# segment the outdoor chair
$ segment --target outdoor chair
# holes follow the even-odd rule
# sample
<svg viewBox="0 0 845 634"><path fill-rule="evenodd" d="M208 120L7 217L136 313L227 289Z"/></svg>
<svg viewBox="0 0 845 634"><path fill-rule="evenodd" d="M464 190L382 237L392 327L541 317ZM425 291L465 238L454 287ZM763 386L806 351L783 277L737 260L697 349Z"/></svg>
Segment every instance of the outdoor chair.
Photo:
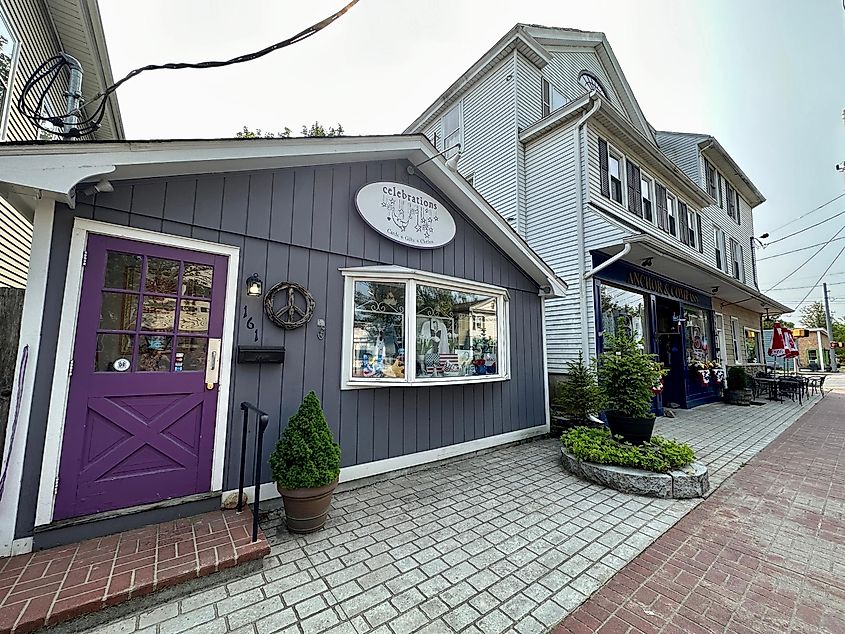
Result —
<svg viewBox="0 0 845 634"><path fill-rule="evenodd" d="M818 391L824 398L824 392L823 387L826 377L825 375L821 376L816 376L808 378L808 389L812 391L814 395Z"/></svg>
<svg viewBox="0 0 845 634"><path fill-rule="evenodd" d="M794 402L796 396L797 396L800 404L802 404L803 388L803 382L799 377L789 376L778 378L778 390L781 395L787 396Z"/></svg>

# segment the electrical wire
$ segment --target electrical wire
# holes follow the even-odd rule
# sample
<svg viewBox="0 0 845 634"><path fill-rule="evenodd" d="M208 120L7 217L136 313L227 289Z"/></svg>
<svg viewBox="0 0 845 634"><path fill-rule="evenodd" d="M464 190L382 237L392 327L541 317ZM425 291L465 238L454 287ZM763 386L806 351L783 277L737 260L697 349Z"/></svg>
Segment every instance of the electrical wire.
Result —
<svg viewBox="0 0 845 634"><path fill-rule="evenodd" d="M825 270L819 277L813 286L812 286L804 297L794 308L796 310L804 303L813 291L819 284L824 277L833 265L838 259L845 251L845 244L835 258L831 262Z"/></svg>
<svg viewBox="0 0 845 634"><path fill-rule="evenodd" d="M759 256L756 261L760 262L803 251L804 251L821 245L825 243L818 243L811 245L794 249L780 253L760 258ZM845 240L845 236L837 239L835 241Z"/></svg>
<svg viewBox="0 0 845 634"><path fill-rule="evenodd" d="M817 211L843 197L845 197L845 191L843 193L826 202L788 222L773 229L768 232L773 233L794 223Z"/></svg>
<svg viewBox="0 0 845 634"><path fill-rule="evenodd" d="M767 242L766 245L767 247L809 230L818 226L819 226L845 214L845 210L844 210L826 219L797 231L780 238Z"/></svg>
<svg viewBox="0 0 845 634"><path fill-rule="evenodd" d="M786 287L774 289L778 291L795 290L804 290L807 286L801 286L799 287ZM845 282L838 282L834 283L828 283L828 287L833 286L845 285Z"/></svg>
<svg viewBox="0 0 845 634"><path fill-rule="evenodd" d="M353 7L360 0L351 0L337 12L288 38L257 51L226 60L191 63L184 62L178 63L153 64L134 69L99 93L91 100L91 104L98 103L89 115L80 107L72 112L48 116L43 113L46 97L64 71L69 71L77 64L74 59L63 53L50 58L37 67L25 83L16 105L19 112L40 129L65 138L75 138L91 134L99 128L105 115L109 96L124 83L146 71L159 70L202 69L216 68L253 61L280 49L300 42L314 35L337 20Z"/></svg>
<svg viewBox="0 0 845 634"><path fill-rule="evenodd" d="M816 256L841 233L845 230L845 223L828 241L827 241L815 252L790 273L763 292L767 293L774 289L786 280L790 278L808 263Z"/></svg>

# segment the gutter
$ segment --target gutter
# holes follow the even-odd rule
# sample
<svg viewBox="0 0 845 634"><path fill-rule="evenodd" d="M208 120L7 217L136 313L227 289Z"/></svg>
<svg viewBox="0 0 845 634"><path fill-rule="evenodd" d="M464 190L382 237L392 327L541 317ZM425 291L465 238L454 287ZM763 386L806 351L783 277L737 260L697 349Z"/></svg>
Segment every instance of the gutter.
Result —
<svg viewBox="0 0 845 634"><path fill-rule="evenodd" d="M584 216L584 191L588 184L587 172L582 149L583 128L587 120L600 109L602 102L595 92L590 92L589 101L593 101L592 108L579 119L574 126L573 139L576 149L577 164L579 172L578 185L576 192L577 217L577 238L579 263L578 268L579 298L581 322L581 349L585 351L589 350L589 314L587 305L586 246Z"/></svg>

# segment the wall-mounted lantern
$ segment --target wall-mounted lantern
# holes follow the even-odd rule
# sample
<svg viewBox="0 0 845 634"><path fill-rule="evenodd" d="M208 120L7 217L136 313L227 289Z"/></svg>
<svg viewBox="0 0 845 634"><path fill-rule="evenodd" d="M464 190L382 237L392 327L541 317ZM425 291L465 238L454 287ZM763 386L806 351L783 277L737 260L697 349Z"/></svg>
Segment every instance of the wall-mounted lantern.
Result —
<svg viewBox="0 0 845 634"><path fill-rule="evenodd" d="M262 280L258 274L254 272L246 281L246 292L247 296L261 296L263 289L263 284Z"/></svg>

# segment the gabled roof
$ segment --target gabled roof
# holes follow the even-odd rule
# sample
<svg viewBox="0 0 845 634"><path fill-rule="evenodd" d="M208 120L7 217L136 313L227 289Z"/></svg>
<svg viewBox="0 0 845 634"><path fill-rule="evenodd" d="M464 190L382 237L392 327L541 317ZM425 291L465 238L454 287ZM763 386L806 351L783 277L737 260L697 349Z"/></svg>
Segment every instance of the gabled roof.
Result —
<svg viewBox="0 0 845 634"><path fill-rule="evenodd" d="M573 29L519 23L509 31L421 114L404 132L408 133L419 131L460 98L476 83L481 80L486 72L514 50L518 50L540 69L546 66L552 55L547 47L579 47L594 50L605 69L615 91L635 126L656 145L652 129L649 125L625 77L604 33L584 31Z"/></svg>
<svg viewBox="0 0 845 634"><path fill-rule="evenodd" d="M99 93L113 83L113 78L97 0L45 0L62 50L77 59L83 65L83 97L86 103L91 103ZM124 139L125 133L116 95L112 94L100 129L93 135L97 139Z"/></svg>
<svg viewBox="0 0 845 634"><path fill-rule="evenodd" d="M731 183L749 204L752 209L767 200L714 136L709 134L663 131L657 131L658 144L664 143L668 139L673 139L679 137L687 137L697 145L698 149Z"/></svg>
<svg viewBox="0 0 845 634"><path fill-rule="evenodd" d="M45 197L75 205L77 185L103 178L116 180L216 173L298 166L324 165L346 162L377 161L404 159L418 166L416 170L438 189L532 279L540 286L542 296L557 297L565 295L567 285L527 244L508 223L463 177L446 167L445 160L423 135L395 135L388 136L270 139L222 139L106 142L39 143L11 143L0 146L0 193L20 206Z"/></svg>

